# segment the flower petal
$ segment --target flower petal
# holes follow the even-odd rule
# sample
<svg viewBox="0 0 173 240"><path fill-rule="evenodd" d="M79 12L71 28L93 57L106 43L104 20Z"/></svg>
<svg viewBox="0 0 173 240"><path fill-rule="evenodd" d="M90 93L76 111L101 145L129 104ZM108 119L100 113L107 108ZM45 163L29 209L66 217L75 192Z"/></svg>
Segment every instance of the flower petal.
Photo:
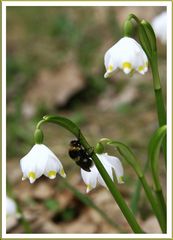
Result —
<svg viewBox="0 0 173 240"><path fill-rule="evenodd" d="M123 167L121 162L117 157L113 156L111 156L107 155L107 160L112 167L114 171L117 178L118 183L123 183L123 179L124 173Z"/></svg>
<svg viewBox="0 0 173 240"><path fill-rule="evenodd" d="M107 172L113 181L113 174L111 165L105 164L104 165L104 166ZM98 181L100 184L108 189L106 184L101 175L100 174L99 172L98 177Z"/></svg>
<svg viewBox="0 0 173 240"><path fill-rule="evenodd" d="M92 171L88 172L82 169L81 170L81 175L83 179L83 180L87 186L86 192L88 193L90 191L94 188L96 187L97 181L98 172L95 166L93 166L89 169Z"/></svg>
<svg viewBox="0 0 173 240"><path fill-rule="evenodd" d="M7 216L12 215L16 215L17 213L17 207L15 202L11 197L10 199L7 195L6 198L6 214Z"/></svg>

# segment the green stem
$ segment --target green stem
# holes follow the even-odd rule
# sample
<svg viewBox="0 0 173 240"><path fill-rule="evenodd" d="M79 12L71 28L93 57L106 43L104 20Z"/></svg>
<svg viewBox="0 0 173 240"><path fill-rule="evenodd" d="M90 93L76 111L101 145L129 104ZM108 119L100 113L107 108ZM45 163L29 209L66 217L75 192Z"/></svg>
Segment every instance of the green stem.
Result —
<svg viewBox="0 0 173 240"><path fill-rule="evenodd" d="M138 224L133 213L132 212L128 207L119 191L118 190L117 186L113 182L98 158L94 153L92 157L92 158L98 170L105 182L113 197L117 203L123 214L127 220L132 229L135 233L144 233L144 232Z"/></svg>
<svg viewBox="0 0 173 240"><path fill-rule="evenodd" d="M165 215L164 215L160 206L159 202L154 199L156 198L154 198L150 188L148 185L144 176L143 176L139 178L142 184L146 194L150 202L154 212L158 220L163 233L166 233L166 222Z"/></svg>
<svg viewBox="0 0 173 240"><path fill-rule="evenodd" d="M164 217L164 219L166 224L166 205L162 190L155 190L155 192L159 205L160 203L160 208L162 209Z"/></svg>
<svg viewBox="0 0 173 240"><path fill-rule="evenodd" d="M165 215L160 207L160 205L157 201L153 195L152 191L147 182L139 164L135 156L131 150L124 144L120 142L116 141L111 141L107 143L110 145L114 145L117 149L123 158L131 165L133 169L136 173L143 186L144 190L153 210L153 211L157 218L161 228L164 233L166 230L166 222L164 217Z"/></svg>
<svg viewBox="0 0 173 240"><path fill-rule="evenodd" d="M150 60L150 62L153 78L153 82L155 95L156 103L157 112L159 125L160 127L164 125L166 125L166 114L163 97L159 74L158 69L157 57L157 53L155 52ZM165 165L167 161L167 157L166 154L167 149L166 144L166 137L165 137L162 144L163 151L165 160Z"/></svg>
<svg viewBox="0 0 173 240"><path fill-rule="evenodd" d="M136 214L139 200L140 196L141 188L141 183L139 179L140 178L138 178L135 185L136 185L135 189L131 202L131 208L134 214ZM143 174L145 174L148 168L149 164L149 159L147 159L147 160L144 167L143 172Z"/></svg>
<svg viewBox="0 0 173 240"><path fill-rule="evenodd" d="M153 178L154 185L156 197L165 220L166 222L166 204L163 196L161 184L159 180L159 156L161 144L165 137L167 128L166 125L165 125L156 130L156 131L153 135L150 141L148 150L148 159L150 163L152 176Z"/></svg>
<svg viewBox="0 0 173 240"><path fill-rule="evenodd" d="M82 202L87 206L92 208L98 212L104 220L105 220L116 229L117 229L122 232L123 232L123 230L119 224L114 222L109 216L108 218L108 216L103 209L100 208L96 205L95 204L91 199L90 197L85 194L82 193L75 188L68 182L64 179L60 180L63 182L64 188L68 189Z"/></svg>
<svg viewBox="0 0 173 240"><path fill-rule="evenodd" d="M124 216L135 233L144 233L144 232L141 228L137 222L135 217L131 210L129 209L122 196L118 190L117 186L114 183L107 172L97 156L93 151L91 155L92 158L100 174L105 182L115 201L116 201ZM56 116L45 116L42 121L40 121L36 126L40 128L41 125L46 122L54 123L63 127L68 130L76 136L79 140L82 145L85 149L86 151L92 147L88 144L88 143L78 127L71 121L68 119L62 117Z"/></svg>

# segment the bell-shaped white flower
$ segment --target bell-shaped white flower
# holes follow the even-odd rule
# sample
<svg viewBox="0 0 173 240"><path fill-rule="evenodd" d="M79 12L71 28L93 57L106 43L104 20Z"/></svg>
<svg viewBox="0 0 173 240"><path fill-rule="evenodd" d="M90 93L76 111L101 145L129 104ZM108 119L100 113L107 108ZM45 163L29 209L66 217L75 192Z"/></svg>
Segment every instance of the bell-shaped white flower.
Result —
<svg viewBox="0 0 173 240"><path fill-rule="evenodd" d="M113 172L116 175L118 183L123 183L123 176L124 174L123 167L120 160L117 158L113 156L111 156L106 153L101 153L103 154L97 154L97 158L98 157L105 168L107 172L113 181ZM81 170L81 175L87 187L86 191L87 193L97 186L97 182L102 185L102 186L107 187L103 179L100 174L95 165L94 165L89 169L92 171L88 172L82 169Z"/></svg>
<svg viewBox="0 0 173 240"><path fill-rule="evenodd" d="M6 215L7 217L12 216L17 216L18 212L17 214L17 206L14 200L10 198L7 196L6 197Z"/></svg>
<svg viewBox="0 0 173 240"><path fill-rule="evenodd" d="M157 39L158 37L162 43L165 44L167 39L167 15L166 11L164 12L163 12L154 18L152 22L152 26L156 35Z"/></svg>
<svg viewBox="0 0 173 240"><path fill-rule="evenodd" d="M24 180L27 178L29 179L30 183L34 183L36 179L43 175L47 176L48 178L53 179L56 177L57 171L62 177L66 177L63 167L60 161L50 149L43 144L35 144L28 154L23 157L20 161L20 163L23 174L22 180Z"/></svg>
<svg viewBox="0 0 173 240"><path fill-rule="evenodd" d="M110 76L114 71L118 69L118 68L123 70L125 74L129 74L135 70L141 74L145 74L147 72L148 68L148 61L147 57L140 44L133 39L129 37L123 37L105 53L104 62L106 68L106 72L104 75L105 78L110 77Z"/></svg>

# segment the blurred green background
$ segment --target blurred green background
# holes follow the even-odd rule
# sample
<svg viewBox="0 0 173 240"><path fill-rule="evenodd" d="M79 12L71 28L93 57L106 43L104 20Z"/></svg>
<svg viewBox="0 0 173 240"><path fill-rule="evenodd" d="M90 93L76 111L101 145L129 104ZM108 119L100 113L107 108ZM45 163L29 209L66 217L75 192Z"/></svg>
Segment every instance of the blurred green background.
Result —
<svg viewBox="0 0 173 240"><path fill-rule="evenodd" d="M88 205L77 191L85 192L85 186L81 179L79 169L68 156L68 144L73 137L63 129L50 125L44 126L45 142L57 155L61 159L68 177L67 182L63 182L59 176L51 181L44 177L36 181L35 185L30 185L28 181L21 182L22 175L20 170L19 161L30 149L33 144L33 134L36 123L46 114L56 114L68 117L79 125L90 143L94 146L100 138L107 137L125 142L131 147L140 159L143 167L147 158L146 149L151 135L157 127L157 119L155 107L155 101L152 86L151 70L144 76L137 74L130 78L121 72L114 73L111 79L104 79L105 66L103 61L106 50L122 37L122 28L123 22L129 13L134 13L140 18L144 18L149 21L165 9L161 7L7 7L7 177L10 191L16 198L30 226L33 233L106 233L127 232L131 231L118 208L114 203L107 190L99 187L88 195L99 208L105 207L105 211L109 218L115 220L117 227L111 225L109 221L104 219L100 214L98 209L88 208ZM137 215L140 223L149 231L159 231L151 210L142 192ZM135 187L136 177L128 165L123 162L125 173L125 184L118 188L129 203ZM166 86L166 47L159 42L159 65L164 95ZM18 221L8 228L9 232L20 233L25 231L23 225ZM161 168L164 185L165 172ZM108 149L109 153L113 153L111 149Z"/></svg>

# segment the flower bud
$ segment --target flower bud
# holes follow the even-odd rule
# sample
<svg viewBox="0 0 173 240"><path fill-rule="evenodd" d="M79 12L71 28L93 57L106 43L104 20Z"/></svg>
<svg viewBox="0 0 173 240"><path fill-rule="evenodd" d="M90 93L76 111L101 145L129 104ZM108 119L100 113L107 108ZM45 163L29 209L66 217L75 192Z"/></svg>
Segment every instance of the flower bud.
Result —
<svg viewBox="0 0 173 240"><path fill-rule="evenodd" d="M99 142L99 144L98 142L95 148L95 152L98 154L100 154L104 153L104 148L103 144Z"/></svg>

